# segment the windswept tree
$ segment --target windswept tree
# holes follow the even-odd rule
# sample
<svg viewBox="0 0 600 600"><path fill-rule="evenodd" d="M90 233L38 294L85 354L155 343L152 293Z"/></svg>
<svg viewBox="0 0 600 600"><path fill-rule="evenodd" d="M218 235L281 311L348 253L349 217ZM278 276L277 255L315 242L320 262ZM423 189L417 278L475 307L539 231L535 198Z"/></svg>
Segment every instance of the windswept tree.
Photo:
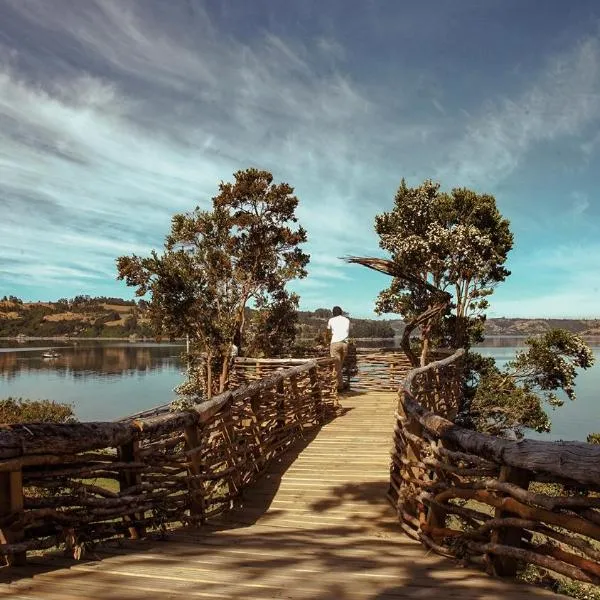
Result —
<svg viewBox="0 0 600 600"><path fill-rule="evenodd" d="M307 238L305 230L297 224L296 210L298 201L291 186L286 183L274 184L271 173L255 169L235 172L233 183L220 183L219 194L212 199L212 210L206 211L196 208L193 212L174 216L162 253L152 252L150 257L124 256L117 259L118 277L135 288L138 296L150 295L148 314L157 329L171 336L188 336L193 346L206 356L206 393L210 396L213 390L223 391L228 384L230 361L234 342L243 338L245 326L245 310L250 302L266 303L284 293L286 283L292 279L305 277L309 256L302 251L301 245Z"/></svg>
<svg viewBox="0 0 600 600"><path fill-rule="evenodd" d="M468 367L470 377L465 388L465 402L458 417L458 421L479 431L501 436L521 438L527 428L540 432L550 432L551 422L545 407L555 408L564 405L564 399L575 400L575 382L578 368L586 369L594 365L594 354L585 341L575 334L562 329L554 329L540 336L532 337L525 341L525 349L517 352L515 358L499 370L492 358L485 358L475 353L468 353Z"/></svg>
<svg viewBox="0 0 600 600"><path fill-rule="evenodd" d="M403 337L403 348L414 366L426 364L430 342L456 348L469 348L473 342L483 339L483 327L489 294L510 274L504 265L513 242L508 221L502 217L492 196L458 188L449 193L441 192L439 184L427 181L417 188L409 188L403 180L396 195L392 211L377 216L375 226L382 248L390 253L391 259L351 257L347 259L393 276L391 286L380 293L375 307L378 313L400 313L408 321ZM564 397L575 400L574 386L578 368L588 369L594 362L593 352L581 338L565 330L552 330L544 335L526 340L526 348L500 370L494 360L469 351L464 360L465 392L458 407L458 422L480 431L501 436L522 437L526 429L549 432L551 424L545 407L560 407ZM421 356L419 362L410 344L409 336L418 326L421 330Z"/></svg>
<svg viewBox="0 0 600 600"><path fill-rule="evenodd" d="M405 342L404 348L413 364L425 364L432 340L443 341L454 347L467 347L484 317L484 312L488 305L487 298L498 284L508 276L509 272L504 266L514 240L508 222L498 211L494 197L462 188L453 189L450 193L440 192L440 184L427 180L417 187L410 188L403 179L394 199L394 209L376 216L375 227L380 239L380 247L391 255L390 260L354 258L348 259L390 274L393 278L390 287L380 293L376 305L376 313L399 313L408 323L405 340L418 325L421 329L421 356L419 361Z"/></svg>
<svg viewBox="0 0 600 600"><path fill-rule="evenodd" d="M251 356L260 357L276 357L291 353L296 336L299 319L298 311L299 295L283 289L268 297L263 297L256 302L254 311L248 325L247 346L248 352Z"/></svg>

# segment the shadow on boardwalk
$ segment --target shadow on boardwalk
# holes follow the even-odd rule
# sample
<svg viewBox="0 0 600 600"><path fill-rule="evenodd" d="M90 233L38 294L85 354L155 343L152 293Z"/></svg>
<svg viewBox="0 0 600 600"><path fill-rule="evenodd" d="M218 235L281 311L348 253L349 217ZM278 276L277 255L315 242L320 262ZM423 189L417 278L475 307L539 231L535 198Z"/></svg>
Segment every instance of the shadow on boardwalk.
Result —
<svg viewBox="0 0 600 600"><path fill-rule="evenodd" d="M158 542L125 543L122 548L105 549L97 555L102 561L59 561L52 566L39 563L34 579L20 581L17 587L6 591L13 600L45 598L49 600L133 600L153 598L170 599L197 598L261 599L274 598L324 600L355 599L430 598L434 597L479 599L534 598L548 596L545 592L492 579L458 567L451 561L424 554L420 548L406 539L369 537L369 530L343 527L306 530L292 529L249 532L243 529L225 534L183 530L174 534L170 541ZM62 571L45 571L60 566Z"/></svg>
<svg viewBox="0 0 600 600"><path fill-rule="evenodd" d="M171 533L167 541L151 540L128 542L96 550L95 560L75 561L57 557L34 560L30 567L11 571L15 583L2 585L0 596L18 600L178 600L200 598L243 600L287 599L292 600L378 600L398 598L531 599L554 596L542 590L495 579L424 551L422 547L401 534L395 516L385 499L388 482L389 450L396 398L391 394L364 394L342 398L345 414L308 435L279 460L273 462L262 479L244 493L237 509L204 528L184 528Z"/></svg>

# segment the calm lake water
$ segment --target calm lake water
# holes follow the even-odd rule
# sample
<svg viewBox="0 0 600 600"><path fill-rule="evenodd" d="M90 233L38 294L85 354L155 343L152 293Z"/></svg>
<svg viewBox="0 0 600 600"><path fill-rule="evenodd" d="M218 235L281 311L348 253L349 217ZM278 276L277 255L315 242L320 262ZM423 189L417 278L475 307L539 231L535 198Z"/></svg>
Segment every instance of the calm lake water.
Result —
<svg viewBox="0 0 600 600"><path fill-rule="evenodd" d="M54 400L71 404L79 420L111 420L163 404L174 398L173 388L183 381L182 369L180 356L185 347L177 344L167 344L81 341L76 344L58 344L54 342L42 342L15 344L11 347L0 348L0 399L10 396ZM42 357L42 352L54 349L61 356L50 359Z"/></svg>
<svg viewBox="0 0 600 600"><path fill-rule="evenodd" d="M54 342L32 342L24 344L1 342L6 347L0 348L0 398L11 396L39 399L45 398L72 404L79 420L111 420L168 402L174 398L173 388L184 380L183 367L180 356L184 348L178 344L166 344L80 341L75 344L58 344ZM579 375L576 388L577 398L575 402L567 401L563 407L550 412L553 428L550 434L530 434L534 438L573 440L585 440L588 433L600 431L600 345L597 341L593 347L597 365ZM482 354L494 357L500 365L511 359L524 340L520 338L489 338L485 346L478 349ZM54 359L43 358L42 353L51 348L61 355Z"/></svg>

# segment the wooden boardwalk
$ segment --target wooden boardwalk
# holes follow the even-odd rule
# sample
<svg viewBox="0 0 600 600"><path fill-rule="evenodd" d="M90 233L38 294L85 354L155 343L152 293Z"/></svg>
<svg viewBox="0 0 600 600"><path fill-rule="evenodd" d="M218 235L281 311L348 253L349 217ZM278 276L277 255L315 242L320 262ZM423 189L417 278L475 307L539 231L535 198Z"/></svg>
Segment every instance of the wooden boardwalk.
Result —
<svg viewBox="0 0 600 600"><path fill-rule="evenodd" d="M399 598L526 599L558 597L543 590L491 578L430 553L400 533L392 510L385 500L395 400L395 394L354 394L341 398L346 412L286 454L256 486L246 491L241 507L206 528L173 531L167 541L145 540L105 548L81 562L60 558L31 559L29 567L3 571L0 596L20 600L178 600L200 598L254 599L375 600Z"/></svg>

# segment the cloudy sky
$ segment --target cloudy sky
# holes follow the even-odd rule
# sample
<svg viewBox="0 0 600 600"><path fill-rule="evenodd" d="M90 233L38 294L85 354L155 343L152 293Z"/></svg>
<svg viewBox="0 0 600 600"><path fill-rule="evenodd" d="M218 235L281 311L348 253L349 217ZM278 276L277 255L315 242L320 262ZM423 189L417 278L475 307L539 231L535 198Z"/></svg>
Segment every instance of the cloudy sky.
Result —
<svg viewBox="0 0 600 600"><path fill-rule="evenodd" d="M115 257L161 247L173 213L208 206L220 180L230 180L234 171L254 165L293 185L300 200L300 220L309 232L310 276L296 286L306 310L338 303L355 315L370 315L377 292L387 284L386 277L343 263L337 258L348 254L380 255L373 227L374 215L389 208L401 177L413 185L431 177L448 189L456 184L495 194L501 212L511 220L516 242L508 264L513 274L494 294L490 316L600 316L600 206L597 200L600 150L600 5L594 0L423 0L419 3L377 0L0 0L0 295L15 294L31 301L79 294L131 296L131 290L115 279Z"/></svg>

